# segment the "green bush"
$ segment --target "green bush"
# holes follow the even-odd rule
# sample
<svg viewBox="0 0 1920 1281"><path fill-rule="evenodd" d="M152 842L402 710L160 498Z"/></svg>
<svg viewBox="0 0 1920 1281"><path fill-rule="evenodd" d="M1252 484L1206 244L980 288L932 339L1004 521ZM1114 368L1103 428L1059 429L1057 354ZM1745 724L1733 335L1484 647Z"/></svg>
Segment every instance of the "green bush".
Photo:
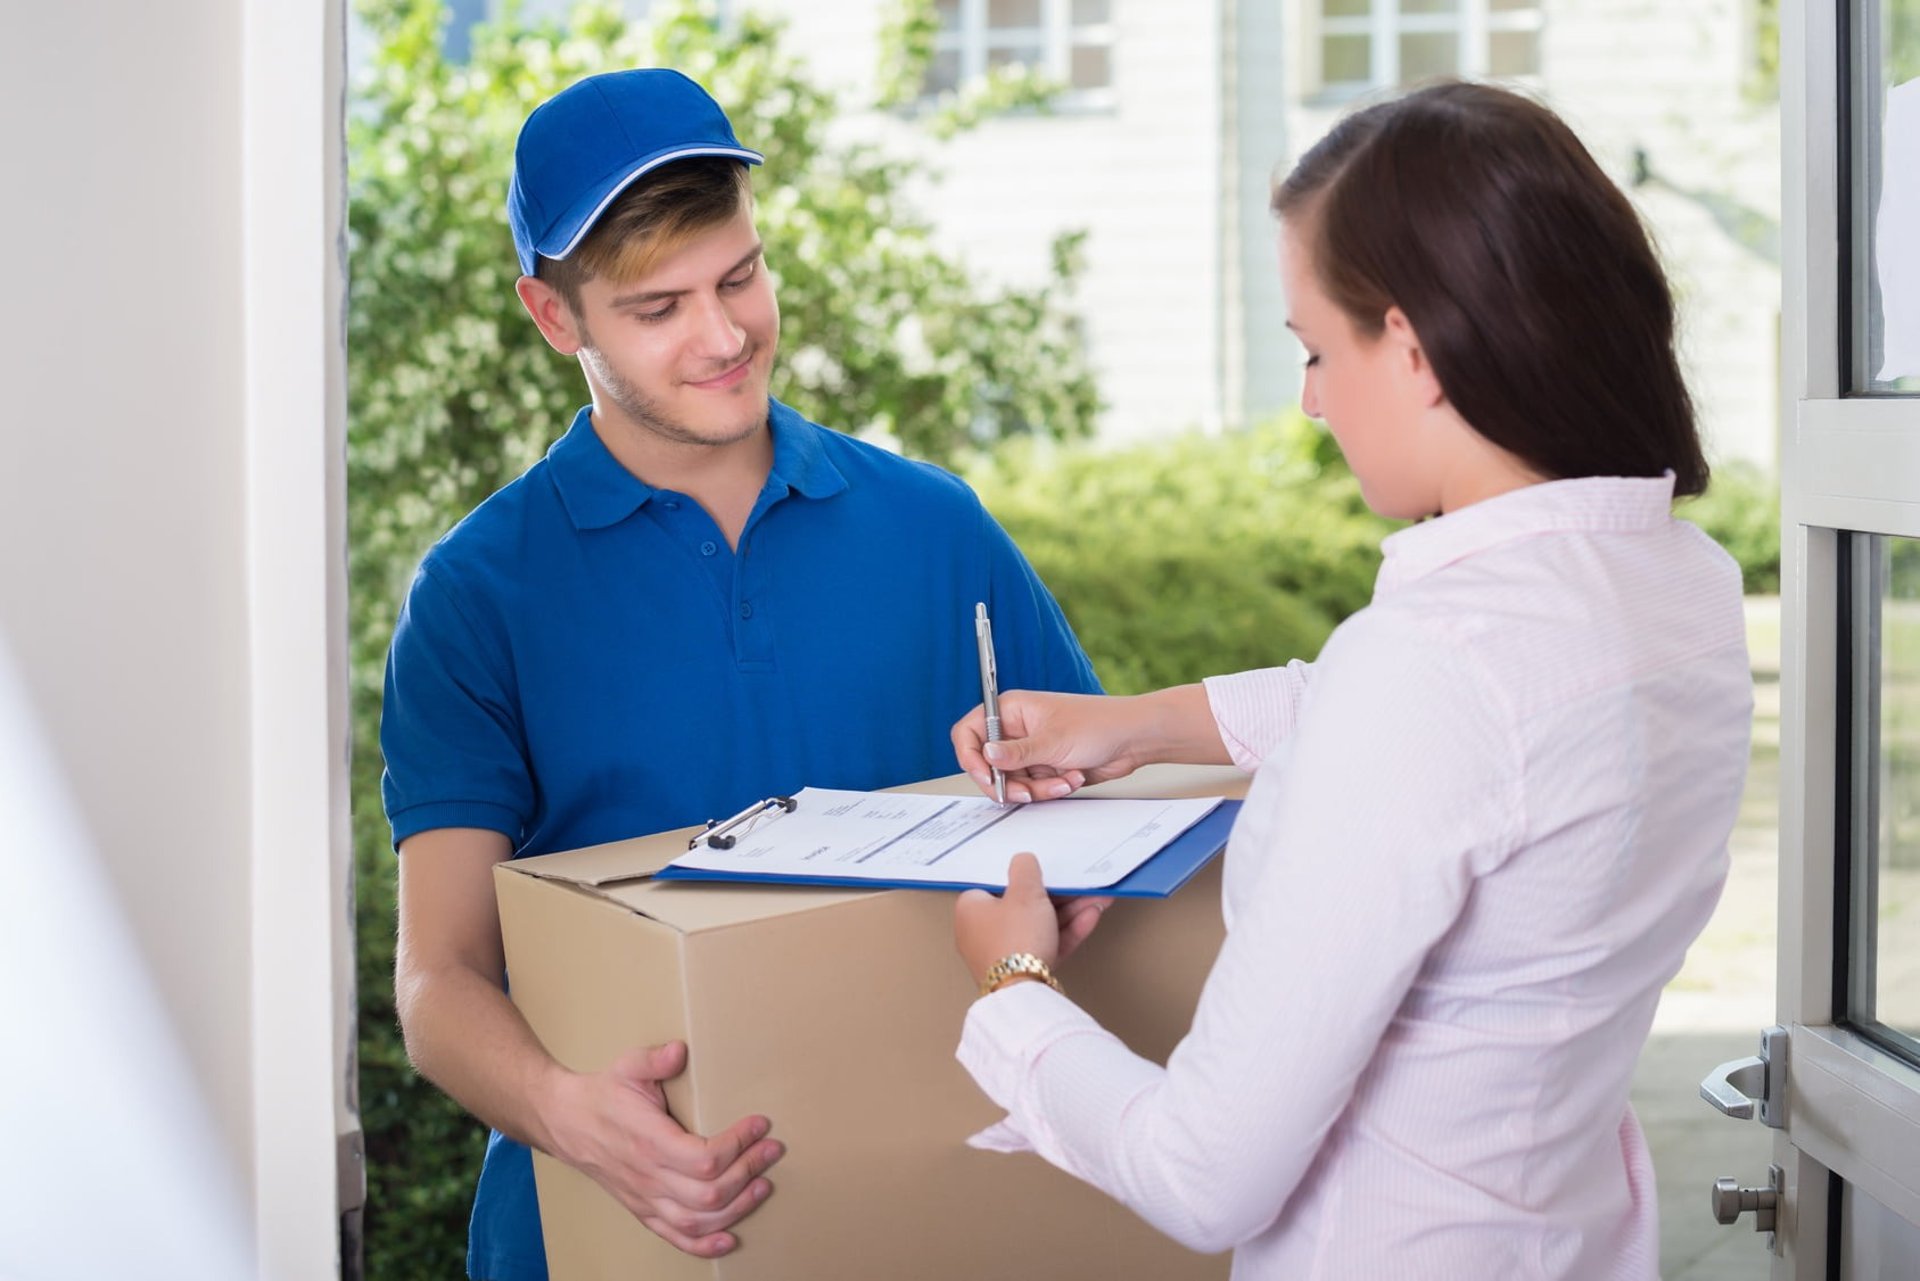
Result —
<svg viewBox="0 0 1920 1281"><path fill-rule="evenodd" d="M1397 526L1368 512L1331 436L1297 415L1240 434L1218 437L1187 436L1107 452L1096 446L1011 445L968 476L1055 593L1110 692L1129 693L1314 655L1337 622L1367 603L1379 562L1379 541ZM1708 493L1678 505L1677 514L1699 525L1737 559L1749 594L1779 591L1779 504L1775 485L1751 464L1731 463L1717 467Z"/></svg>
<svg viewBox="0 0 1920 1281"><path fill-rule="evenodd" d="M1369 600L1382 537L1395 526L1366 511L1356 483L1326 434L1297 416L1233 435L1180 437L1112 452L1088 446L1008 446L968 477L1056 595L1111 693L1137 692L1224 672L1313 657L1335 624Z"/></svg>
<svg viewBox="0 0 1920 1281"><path fill-rule="evenodd" d="M1749 594L1777 594L1780 589L1780 499L1777 484L1749 462L1717 463L1705 494L1676 505L1676 514L1695 524L1729 552L1742 568L1744 590Z"/></svg>

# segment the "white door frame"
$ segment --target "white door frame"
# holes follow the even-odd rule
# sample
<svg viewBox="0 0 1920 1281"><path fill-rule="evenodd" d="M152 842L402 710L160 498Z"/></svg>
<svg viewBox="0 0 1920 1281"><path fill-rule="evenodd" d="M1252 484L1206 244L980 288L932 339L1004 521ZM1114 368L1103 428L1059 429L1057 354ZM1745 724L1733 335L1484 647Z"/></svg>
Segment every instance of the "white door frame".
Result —
<svg viewBox="0 0 1920 1281"><path fill-rule="evenodd" d="M1823 5L1786 0L1780 18L1783 191L1783 592L1779 1020L1788 1030L1784 1128L1775 1137L1774 1158L1784 1175L1775 1281L1830 1281L1837 1180L1849 1183L1913 1224L1920 1224L1920 1073L1846 1026L1835 996L1841 972L1837 892L1850 851L1838 847L1838 819L1851 798L1840 794L1843 646L1839 595L1841 530L1920 537L1920 400L1848 397L1841 339L1852 318L1841 306L1851 231L1840 222L1848 86L1841 64L1842 18L1859 0Z"/></svg>
<svg viewBox="0 0 1920 1281"><path fill-rule="evenodd" d="M348 628L346 611L344 134L345 16L343 0L246 0L241 16L241 128L245 337L246 526L251 763L253 1210L259 1276L290 1279L340 1276L341 1212L357 1208L362 1187L355 1080L351 864L348 786Z"/></svg>

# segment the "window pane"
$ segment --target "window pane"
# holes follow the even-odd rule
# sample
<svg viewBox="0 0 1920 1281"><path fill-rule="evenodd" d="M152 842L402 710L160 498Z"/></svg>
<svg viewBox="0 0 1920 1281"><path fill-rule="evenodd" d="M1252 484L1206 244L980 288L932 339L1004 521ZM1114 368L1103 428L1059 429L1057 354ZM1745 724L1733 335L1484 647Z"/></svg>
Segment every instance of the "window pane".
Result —
<svg viewBox="0 0 1920 1281"><path fill-rule="evenodd" d="M1419 14L1433 14L1438 13L1451 14L1459 12L1459 0L1400 0L1400 11L1402 15Z"/></svg>
<svg viewBox="0 0 1920 1281"><path fill-rule="evenodd" d="M960 26L960 0L936 0L936 11L940 31L957 31Z"/></svg>
<svg viewBox="0 0 1920 1281"><path fill-rule="evenodd" d="M1043 50L1038 46L1007 46L987 50L986 61L989 68L995 68L1019 65L1038 67L1043 63Z"/></svg>
<svg viewBox="0 0 1920 1281"><path fill-rule="evenodd" d="M987 21L989 28L1031 28L1041 26L1041 0L989 0Z"/></svg>
<svg viewBox="0 0 1920 1281"><path fill-rule="evenodd" d="M1323 12L1326 17L1366 16L1370 10L1370 0L1325 0Z"/></svg>
<svg viewBox="0 0 1920 1281"><path fill-rule="evenodd" d="M1920 393L1920 9L1908 0L1855 0L1851 87L1853 139L1849 178L1851 263L1850 367L1847 372L1850 391Z"/></svg>
<svg viewBox="0 0 1920 1281"><path fill-rule="evenodd" d="M1078 45L1072 49L1070 72L1070 86L1075 89L1105 88L1111 84L1111 68L1110 47L1103 45Z"/></svg>
<svg viewBox="0 0 1920 1281"><path fill-rule="evenodd" d="M1086 26L1107 24L1111 19L1111 7L1110 0L1074 0L1071 13L1072 24L1076 26Z"/></svg>
<svg viewBox="0 0 1920 1281"><path fill-rule="evenodd" d="M1860 1025L1880 1025L1886 1039L1911 1051L1920 1048L1920 540L1853 533L1848 540L1853 665L1851 773L1854 886L1850 937L1852 1016Z"/></svg>
<svg viewBox="0 0 1920 1281"><path fill-rule="evenodd" d="M1432 77L1457 74L1459 64L1459 39L1456 33L1449 32L1404 33L1399 37L1401 83L1408 84Z"/></svg>
<svg viewBox="0 0 1920 1281"><path fill-rule="evenodd" d="M1371 83L1371 42L1369 37L1362 35L1330 35L1322 39L1322 82L1328 84Z"/></svg>
<svg viewBox="0 0 1920 1281"><path fill-rule="evenodd" d="M937 51L928 64L923 93L936 94L956 89L960 79L961 53L957 50Z"/></svg>
<svg viewBox="0 0 1920 1281"><path fill-rule="evenodd" d="M1497 31L1489 34L1489 73L1496 77L1533 75L1539 71L1539 33L1535 31Z"/></svg>

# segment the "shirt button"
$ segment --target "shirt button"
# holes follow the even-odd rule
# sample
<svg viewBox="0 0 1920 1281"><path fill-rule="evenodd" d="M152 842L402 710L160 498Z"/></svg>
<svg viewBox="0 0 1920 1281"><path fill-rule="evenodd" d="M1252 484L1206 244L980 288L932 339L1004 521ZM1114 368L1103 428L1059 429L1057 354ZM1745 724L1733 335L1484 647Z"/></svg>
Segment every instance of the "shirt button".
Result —
<svg viewBox="0 0 1920 1281"><path fill-rule="evenodd" d="M717 544L712 541L706 541L702 543L700 548L702 555L710 557L716 554L717 550Z"/></svg>
<svg viewBox="0 0 1920 1281"><path fill-rule="evenodd" d="M753 608L751 603L743 603L740 607L740 615L742 619L750 619L753 614Z"/></svg>
<svg viewBox="0 0 1920 1281"><path fill-rule="evenodd" d="M664 500L662 505L666 510L673 511L677 511L680 505L678 501L674 500Z"/></svg>

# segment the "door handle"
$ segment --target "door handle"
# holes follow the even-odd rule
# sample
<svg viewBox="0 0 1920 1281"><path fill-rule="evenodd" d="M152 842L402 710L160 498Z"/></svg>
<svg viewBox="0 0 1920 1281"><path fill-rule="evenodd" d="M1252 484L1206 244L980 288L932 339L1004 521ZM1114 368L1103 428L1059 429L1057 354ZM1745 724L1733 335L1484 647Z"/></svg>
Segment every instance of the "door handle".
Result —
<svg viewBox="0 0 1920 1281"><path fill-rule="evenodd" d="M1767 1063L1757 1055L1721 1063L1700 1082L1700 1096L1727 1116L1741 1120L1752 1119L1765 1093Z"/></svg>
<svg viewBox="0 0 1920 1281"><path fill-rule="evenodd" d="M1757 1119L1773 1129L1784 1126L1784 1110L1788 1039L1785 1027L1773 1026L1761 1033L1760 1054L1723 1063L1706 1075L1700 1084L1700 1096L1720 1111L1735 1119Z"/></svg>

